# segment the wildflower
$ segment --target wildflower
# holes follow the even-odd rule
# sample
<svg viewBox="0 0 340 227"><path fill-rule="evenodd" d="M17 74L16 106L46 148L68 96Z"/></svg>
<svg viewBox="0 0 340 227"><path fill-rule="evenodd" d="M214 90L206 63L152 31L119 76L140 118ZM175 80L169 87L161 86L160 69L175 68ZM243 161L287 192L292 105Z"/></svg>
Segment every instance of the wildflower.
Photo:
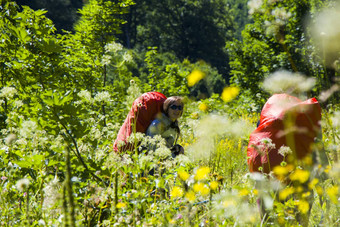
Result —
<svg viewBox="0 0 340 227"><path fill-rule="evenodd" d="M202 167L200 168L196 171L195 180L200 180L205 179L208 175L210 171L209 167Z"/></svg>
<svg viewBox="0 0 340 227"><path fill-rule="evenodd" d="M216 190L218 187L218 182L217 181L214 181L210 182L210 187L212 190Z"/></svg>
<svg viewBox="0 0 340 227"><path fill-rule="evenodd" d="M242 196L247 196L249 194L249 190L244 188L245 189L241 189L239 192L239 195Z"/></svg>
<svg viewBox="0 0 340 227"><path fill-rule="evenodd" d="M295 192L293 191L295 191L293 187L289 187L287 188L286 188L279 192L279 198L280 200L284 200L289 196Z"/></svg>
<svg viewBox="0 0 340 227"><path fill-rule="evenodd" d="M113 56L107 55L103 55L101 63L104 65L109 65L111 61L112 57Z"/></svg>
<svg viewBox="0 0 340 227"><path fill-rule="evenodd" d="M263 3L262 0L251 0L248 2L248 6L249 10L248 13L251 15L258 11L261 7Z"/></svg>
<svg viewBox="0 0 340 227"><path fill-rule="evenodd" d="M0 97L5 97L11 99L12 99L17 92L17 90L13 87L3 87L0 92Z"/></svg>
<svg viewBox="0 0 340 227"><path fill-rule="evenodd" d="M298 209L302 214L306 214L309 210L309 206L310 207L308 202L304 200L300 200L298 203Z"/></svg>
<svg viewBox="0 0 340 227"><path fill-rule="evenodd" d="M202 79L205 77L205 73L201 72L203 71L197 70L193 70L195 71L192 71L189 75L187 79L188 79L188 86L191 87L195 85L197 83Z"/></svg>
<svg viewBox="0 0 340 227"><path fill-rule="evenodd" d="M273 93L287 93L289 94L305 92L310 90L314 87L315 83L316 82L314 78L308 78L305 76L301 74L297 73L293 73L286 71L277 71L264 80L263 84L263 88L267 91Z"/></svg>
<svg viewBox="0 0 340 227"><path fill-rule="evenodd" d="M193 188L195 192L198 192L202 194L203 195L205 195L209 193L210 191L208 187L204 184L200 182L201 183L198 183L194 184Z"/></svg>
<svg viewBox="0 0 340 227"><path fill-rule="evenodd" d="M309 172L305 170L298 169L290 175L290 179L294 181L299 181L301 183L305 183L309 178L310 174Z"/></svg>
<svg viewBox="0 0 340 227"><path fill-rule="evenodd" d="M281 146L278 151L278 153L282 155L284 157L289 154L292 154L292 150L287 146Z"/></svg>
<svg viewBox="0 0 340 227"><path fill-rule="evenodd" d="M229 102L235 98L239 93L240 89L237 87L225 87L222 92L221 97L224 102Z"/></svg>
<svg viewBox="0 0 340 227"><path fill-rule="evenodd" d="M334 186L333 186L327 189L326 192L330 199L333 203L337 204L338 202L339 187L336 185Z"/></svg>
<svg viewBox="0 0 340 227"><path fill-rule="evenodd" d="M222 205L224 206L222 207L229 208L227 207L232 207L236 205L236 202L234 200L230 199L231 200L227 200L223 201Z"/></svg>
<svg viewBox="0 0 340 227"><path fill-rule="evenodd" d="M126 62L132 62L133 58L131 54L127 52L126 51L123 55L123 61Z"/></svg>
<svg viewBox="0 0 340 227"><path fill-rule="evenodd" d="M100 102L105 102L109 101L111 96L110 96L109 92L105 91L97 93L95 97L94 98L95 101Z"/></svg>
<svg viewBox="0 0 340 227"><path fill-rule="evenodd" d="M190 191L185 194L185 198L190 202L193 203L195 201L196 197L194 192L192 191Z"/></svg>
<svg viewBox="0 0 340 227"><path fill-rule="evenodd" d="M90 92L86 90L81 90L83 91L80 91L77 95L81 98L85 100L90 102L91 101L92 101L91 93Z"/></svg>
<svg viewBox="0 0 340 227"><path fill-rule="evenodd" d="M208 105L204 103L201 103L199 106L199 110L204 111L202 112L206 112L208 109Z"/></svg>
<svg viewBox="0 0 340 227"><path fill-rule="evenodd" d="M2 176L1 179L3 181L7 180L8 178L6 176Z"/></svg>
<svg viewBox="0 0 340 227"><path fill-rule="evenodd" d="M114 53L119 51L123 49L123 46L119 43L114 42L107 44L105 47L106 52L110 52Z"/></svg>
<svg viewBox="0 0 340 227"><path fill-rule="evenodd" d="M183 171L182 171L178 172L178 174L179 178L183 180L184 181L186 181L190 176L187 172Z"/></svg>
<svg viewBox="0 0 340 227"><path fill-rule="evenodd" d="M323 190L321 186L316 186L315 188L318 195L321 196L322 196L323 192Z"/></svg>
<svg viewBox="0 0 340 227"><path fill-rule="evenodd" d="M316 178L314 178L311 182L310 181L308 185L309 189L311 189L315 188L316 184L320 181Z"/></svg>
<svg viewBox="0 0 340 227"><path fill-rule="evenodd" d="M9 145L13 143L16 139L16 135L14 134L9 134L5 139L5 144Z"/></svg>
<svg viewBox="0 0 340 227"><path fill-rule="evenodd" d="M29 179L25 178L18 180L16 184L16 188L20 191L23 192L27 190L25 189L28 189L30 183Z"/></svg>
<svg viewBox="0 0 340 227"><path fill-rule="evenodd" d="M58 191L60 185L59 181L57 177L56 176L53 180L48 183L47 184L44 188L43 191L45 195L43 206L44 209L53 207L56 203L60 197L60 195Z"/></svg>
<svg viewBox="0 0 340 227"><path fill-rule="evenodd" d="M177 186L175 186L171 191L171 197L174 198L181 197L183 195L183 191L182 188L181 188Z"/></svg>
<svg viewBox="0 0 340 227"><path fill-rule="evenodd" d="M280 166L275 166L273 169L274 174L278 176L286 176L288 173L288 168Z"/></svg>
<svg viewBox="0 0 340 227"><path fill-rule="evenodd" d="M183 215L182 214L178 214L176 218L177 219L182 219L183 217Z"/></svg>
<svg viewBox="0 0 340 227"><path fill-rule="evenodd" d="M116 207L119 209L124 208L126 207L126 203L118 202L120 203L117 203Z"/></svg>

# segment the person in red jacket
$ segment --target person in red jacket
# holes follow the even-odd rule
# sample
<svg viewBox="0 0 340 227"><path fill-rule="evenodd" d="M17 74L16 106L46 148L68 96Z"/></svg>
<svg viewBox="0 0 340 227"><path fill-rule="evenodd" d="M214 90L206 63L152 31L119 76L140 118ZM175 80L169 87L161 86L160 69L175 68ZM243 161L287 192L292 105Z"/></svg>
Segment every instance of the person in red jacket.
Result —
<svg viewBox="0 0 340 227"><path fill-rule="evenodd" d="M153 137L156 135L161 135L161 137L165 139L167 147L171 149L172 153L172 157L175 157L180 154L184 154L184 148L176 143L180 133L180 130L178 124L178 118L182 117L183 112L184 104L181 97L177 96L167 98L164 102L163 105L162 113L155 118L151 123L146 132L147 136Z"/></svg>

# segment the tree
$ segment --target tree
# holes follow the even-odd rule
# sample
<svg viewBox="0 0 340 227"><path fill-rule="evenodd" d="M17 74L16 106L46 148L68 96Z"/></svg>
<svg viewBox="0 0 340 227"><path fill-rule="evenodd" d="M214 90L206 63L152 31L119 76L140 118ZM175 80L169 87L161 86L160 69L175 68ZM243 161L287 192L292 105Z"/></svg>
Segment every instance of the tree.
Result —
<svg viewBox="0 0 340 227"><path fill-rule="evenodd" d="M310 37L310 31L306 24L307 19L313 17L314 13L325 4L323 1L290 1L251 1L249 13L253 16L254 24L248 24L242 33L243 41L234 40L227 45L228 52L232 61L230 61L232 78L230 82L247 90L249 90L255 100L262 104L262 97L267 95L261 90L261 81L267 76L277 70L282 69L303 73L308 76L317 78L319 87L314 90L315 94L319 93L322 89L329 88L330 82L324 67L320 63L320 57L317 53Z"/></svg>
<svg viewBox="0 0 340 227"><path fill-rule="evenodd" d="M233 31L233 26L227 3L223 0L218 0L212 1L206 0L194 1L190 0L160 1L153 0L143 1L137 0L135 5L132 6L129 13L126 18L127 22L123 27L124 34L121 37L125 46L145 51L147 47L157 47L160 53L169 52L173 52L181 61L186 58L193 62L203 60L215 67L218 68L220 73L226 78L228 77L228 57L224 49L225 43L231 36Z"/></svg>

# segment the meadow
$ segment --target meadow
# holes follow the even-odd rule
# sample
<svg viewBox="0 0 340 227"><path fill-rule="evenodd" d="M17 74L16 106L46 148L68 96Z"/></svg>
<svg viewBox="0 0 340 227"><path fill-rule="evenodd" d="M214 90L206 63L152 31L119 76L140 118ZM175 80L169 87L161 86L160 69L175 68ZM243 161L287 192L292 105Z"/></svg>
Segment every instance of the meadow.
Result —
<svg viewBox="0 0 340 227"><path fill-rule="evenodd" d="M179 1L178 16L193 14L209 3L221 20L216 20L206 15L207 26L223 30L218 36L225 36L221 43L217 38L214 47L197 45L209 53L206 61L196 56L191 59L177 56L172 49L172 35L182 30L182 26L164 27L154 31L142 26L136 26L145 42L129 49L119 42L125 22L124 17L134 4L131 0L113 1L89 0L79 12L79 19L72 32L57 33L52 21L45 17L46 10L33 10L28 7L19 8L14 1L4 0L0 2L0 161L0 226L336 226L340 225L340 161L339 52L339 27L340 15L335 1L251 0L248 4L251 21L244 28L241 39L230 37L233 12L224 1ZM268 174L248 172L247 151L250 133L256 128L263 105L270 96L278 93L286 93L304 100L315 96L322 107L321 131L312 148L313 152L301 160L284 161ZM185 153L174 158L161 137L150 138L140 133L133 133L130 138L136 148L123 154L113 152L113 143L133 101L143 93L155 90L169 96L178 95L183 97L185 104L183 116L179 119L181 134L178 141L185 149ZM148 13L157 26L163 26L165 15L157 19L152 7L141 5L139 14ZM156 35L149 36L149 32L167 32L158 35L164 38L163 46L149 46L153 38L158 41ZM138 152L137 145L154 144L156 149L147 152ZM220 65L225 76L209 63L209 59L224 62ZM193 36L182 40L200 40L201 36L193 32ZM220 11L220 3L229 14ZM205 39L213 38L209 32ZM268 139L265 145L272 145Z"/></svg>

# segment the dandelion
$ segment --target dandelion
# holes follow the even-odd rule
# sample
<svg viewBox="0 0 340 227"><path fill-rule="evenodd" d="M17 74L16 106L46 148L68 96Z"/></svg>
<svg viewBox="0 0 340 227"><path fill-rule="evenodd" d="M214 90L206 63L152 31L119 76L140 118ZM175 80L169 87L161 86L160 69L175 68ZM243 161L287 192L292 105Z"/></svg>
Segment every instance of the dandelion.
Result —
<svg viewBox="0 0 340 227"><path fill-rule="evenodd" d="M29 179L25 178L18 180L16 184L16 188L20 191L23 192L27 190L25 189L28 189L30 183Z"/></svg>
<svg viewBox="0 0 340 227"><path fill-rule="evenodd" d="M120 202L118 203L117 203L116 207L119 209L121 209L126 207L126 203Z"/></svg>
<svg viewBox="0 0 340 227"><path fill-rule="evenodd" d="M207 104L203 103L201 103L198 108L200 108L198 109L204 112L206 112L208 109L209 108Z"/></svg>
<svg viewBox="0 0 340 227"><path fill-rule="evenodd" d="M293 187L289 187L287 188L286 188L280 191L279 194L279 198L280 200L284 200L289 196L294 193L295 189Z"/></svg>
<svg viewBox="0 0 340 227"><path fill-rule="evenodd" d="M337 204L338 202L339 187L336 185L335 185L331 187L326 190L326 192L330 199L333 203Z"/></svg>
<svg viewBox="0 0 340 227"><path fill-rule="evenodd" d="M183 191L182 188L178 187L179 186L175 186L171 191L170 196L171 194L171 198L175 198L180 197L183 195Z"/></svg>
<svg viewBox="0 0 340 227"><path fill-rule="evenodd" d="M284 70L282 71L278 71L274 73L264 80L263 84L263 88L267 91L271 93L285 93L292 94L304 92L311 90L314 86L316 81L314 78L308 78L305 76L301 74L297 73L292 73Z"/></svg>
<svg viewBox="0 0 340 227"><path fill-rule="evenodd" d="M195 201L196 197L194 192L192 191L190 191L185 194L185 198L190 202L193 203Z"/></svg>
<svg viewBox="0 0 340 227"><path fill-rule="evenodd" d="M240 90L238 87L225 87L222 92L221 97L224 102L230 102L232 100L239 94Z"/></svg>
<svg viewBox="0 0 340 227"><path fill-rule="evenodd" d="M183 171L179 171L181 172L178 172L178 175L181 180L186 181L190 176L187 172Z"/></svg>
<svg viewBox="0 0 340 227"><path fill-rule="evenodd" d="M290 179L294 181L299 181L300 183L304 183L308 180L310 175L309 171L298 169L290 175Z"/></svg>
<svg viewBox="0 0 340 227"><path fill-rule="evenodd" d="M298 209L302 214L306 214L309 210L309 204L308 202L304 200L300 200L299 202L298 200Z"/></svg>
<svg viewBox="0 0 340 227"><path fill-rule="evenodd" d="M244 188L245 189L241 189L239 192L239 195L242 196L246 196L250 193L249 190Z"/></svg>
<svg viewBox="0 0 340 227"><path fill-rule="evenodd" d="M218 182L217 181L214 181L210 182L210 187L212 190L216 190L218 187Z"/></svg>
<svg viewBox="0 0 340 227"><path fill-rule="evenodd" d="M204 184L200 182L195 184L194 184L193 188L195 192L198 192L202 194L203 195L207 195L210 191L210 189Z"/></svg>
<svg viewBox="0 0 340 227"><path fill-rule="evenodd" d="M188 86L191 87L193 86L205 77L205 73L201 72L203 71L197 70L193 70L195 71L192 71L189 75L187 79L188 81Z"/></svg>
<svg viewBox="0 0 340 227"><path fill-rule="evenodd" d="M274 174L278 176L282 177L287 175L289 171L288 172L288 168L280 166L275 166L273 169Z"/></svg>
<svg viewBox="0 0 340 227"><path fill-rule="evenodd" d="M196 180L201 180L205 179L208 175L210 171L209 167L203 167L199 168L196 172L196 174L194 178Z"/></svg>

